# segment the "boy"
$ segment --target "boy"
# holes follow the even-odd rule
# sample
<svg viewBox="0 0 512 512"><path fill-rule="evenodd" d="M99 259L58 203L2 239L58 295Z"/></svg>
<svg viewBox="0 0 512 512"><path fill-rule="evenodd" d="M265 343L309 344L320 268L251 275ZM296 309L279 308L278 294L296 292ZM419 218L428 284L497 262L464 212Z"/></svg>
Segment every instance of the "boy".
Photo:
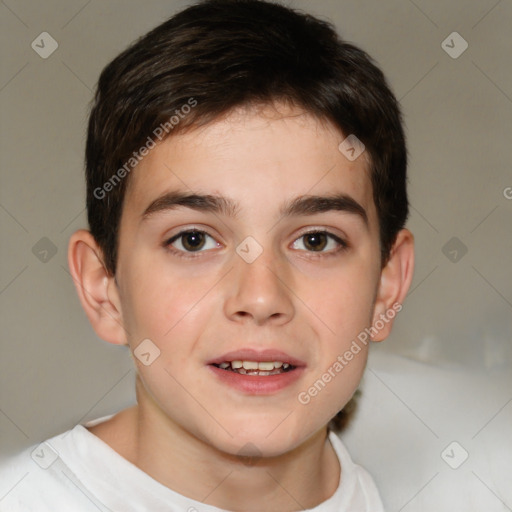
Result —
<svg viewBox="0 0 512 512"><path fill-rule="evenodd" d="M368 472L353 463L336 433L343 408L356 391L366 363L369 340L385 340L412 280L413 236L407 229L406 150L398 105L383 76L365 53L339 39L329 24L270 2L255 0L207 0L186 9L149 33L104 68L90 117L86 150L87 204L90 231L76 231L69 243L69 265L84 310L99 337L113 344L128 345L137 368L137 405L66 432L16 457L3 469L2 480L12 482L1 503L5 510L234 511L383 511L378 492Z"/></svg>

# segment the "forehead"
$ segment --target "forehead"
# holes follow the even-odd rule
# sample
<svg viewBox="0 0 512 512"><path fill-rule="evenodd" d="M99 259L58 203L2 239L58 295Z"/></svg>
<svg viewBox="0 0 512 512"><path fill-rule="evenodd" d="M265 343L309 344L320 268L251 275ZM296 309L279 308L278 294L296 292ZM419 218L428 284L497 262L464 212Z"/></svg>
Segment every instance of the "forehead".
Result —
<svg viewBox="0 0 512 512"><path fill-rule="evenodd" d="M124 203L125 208L129 208L129 215L141 215L149 204L162 194L177 190L205 194L218 194L231 198L239 205L241 215L276 210L290 198L305 195L323 195L341 192L350 195L367 210L370 223L374 221L375 214L369 170L369 160L365 152L352 162L337 147L347 137L329 122L320 120L298 109L281 105L256 108L241 108L205 126L172 135L157 145L137 166L132 172Z"/></svg>

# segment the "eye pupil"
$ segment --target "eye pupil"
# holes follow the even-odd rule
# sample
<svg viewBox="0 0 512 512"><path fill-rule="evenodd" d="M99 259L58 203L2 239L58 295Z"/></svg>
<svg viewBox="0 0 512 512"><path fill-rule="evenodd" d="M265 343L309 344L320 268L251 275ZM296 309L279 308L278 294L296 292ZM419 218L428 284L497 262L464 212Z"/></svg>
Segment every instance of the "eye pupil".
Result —
<svg viewBox="0 0 512 512"><path fill-rule="evenodd" d="M183 247L187 250L194 251L202 248L205 242L204 233L196 231L192 231L183 235L182 241Z"/></svg>
<svg viewBox="0 0 512 512"><path fill-rule="evenodd" d="M310 249L314 251L318 251L324 249L326 245L327 241L327 236L323 233L311 233L304 236L306 240L305 245L308 249Z"/></svg>

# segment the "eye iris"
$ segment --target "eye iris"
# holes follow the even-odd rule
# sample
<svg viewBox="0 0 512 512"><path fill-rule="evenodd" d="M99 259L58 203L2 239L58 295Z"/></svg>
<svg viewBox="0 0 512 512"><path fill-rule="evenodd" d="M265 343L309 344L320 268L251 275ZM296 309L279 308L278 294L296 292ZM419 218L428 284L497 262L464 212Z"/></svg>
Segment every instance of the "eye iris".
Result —
<svg viewBox="0 0 512 512"><path fill-rule="evenodd" d="M305 247L314 251L319 251L325 248L327 241L327 236L323 233L312 233L305 235Z"/></svg>
<svg viewBox="0 0 512 512"><path fill-rule="evenodd" d="M204 233L199 232L195 231L192 231L182 235L182 243L184 248L191 251L196 251L204 246L205 240Z"/></svg>

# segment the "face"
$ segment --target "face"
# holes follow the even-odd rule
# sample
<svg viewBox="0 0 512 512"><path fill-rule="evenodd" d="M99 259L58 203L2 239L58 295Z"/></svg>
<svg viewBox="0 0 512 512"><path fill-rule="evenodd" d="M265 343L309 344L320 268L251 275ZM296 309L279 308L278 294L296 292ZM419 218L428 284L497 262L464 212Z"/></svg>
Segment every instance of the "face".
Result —
<svg viewBox="0 0 512 512"><path fill-rule="evenodd" d="M132 172L121 219L117 279L124 325L132 351L145 339L150 365L135 359L144 390L139 399L150 402L163 418L224 452L237 454L246 443L252 443L263 455L278 455L296 447L321 428L346 404L358 386L366 361L366 345L338 372L332 366L349 348L360 332L371 325L372 309L380 279L380 257L377 218L364 154L351 163L337 148L345 137L335 128L297 110L281 107L279 113L272 109L238 111L203 128L170 137L160 144ZM308 390L331 368L331 379L311 394Z"/></svg>

